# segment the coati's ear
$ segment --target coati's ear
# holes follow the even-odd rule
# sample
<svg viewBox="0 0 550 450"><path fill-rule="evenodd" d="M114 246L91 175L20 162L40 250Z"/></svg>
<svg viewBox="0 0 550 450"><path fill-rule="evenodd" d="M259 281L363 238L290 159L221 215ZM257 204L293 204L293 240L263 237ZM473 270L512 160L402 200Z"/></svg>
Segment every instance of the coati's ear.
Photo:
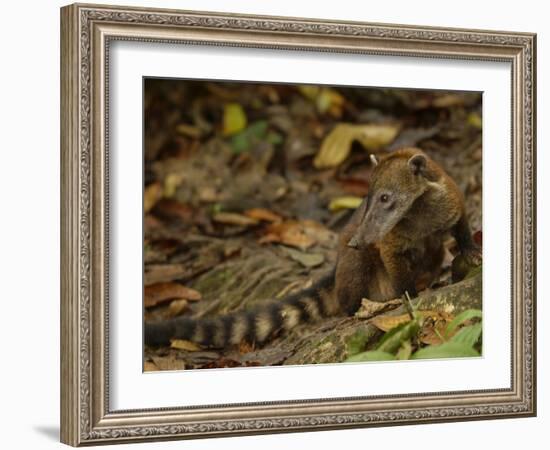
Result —
<svg viewBox="0 0 550 450"><path fill-rule="evenodd" d="M408 160L408 165L410 169L414 175L424 174L426 170L427 163L427 159L425 155L421 154L417 154L413 156Z"/></svg>
<svg viewBox="0 0 550 450"><path fill-rule="evenodd" d="M374 154L370 154L370 159L371 163L375 168L378 165L378 161L375 155Z"/></svg>

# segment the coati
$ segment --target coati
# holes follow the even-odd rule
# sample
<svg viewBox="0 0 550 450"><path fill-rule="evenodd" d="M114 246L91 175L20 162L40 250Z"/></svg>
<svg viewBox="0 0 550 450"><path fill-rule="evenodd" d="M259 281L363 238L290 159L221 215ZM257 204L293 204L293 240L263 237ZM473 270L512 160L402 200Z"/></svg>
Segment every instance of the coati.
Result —
<svg viewBox="0 0 550 450"><path fill-rule="evenodd" d="M336 315L354 315L364 298L380 302L399 297L407 291L412 296L416 296L418 283L430 284L440 272L443 256L443 239L449 231L454 237L464 258L472 264L479 264L481 252L472 239L465 212L463 196L454 181L419 148L403 148L384 156L379 163L371 156L374 166L368 194L339 235L336 268L311 287L278 301L269 302L254 309L211 318L196 319L183 317L157 322L145 323L145 344L154 346L165 345L173 338L185 339L207 346L220 348L245 341L261 344L281 330L288 330L300 323Z"/></svg>

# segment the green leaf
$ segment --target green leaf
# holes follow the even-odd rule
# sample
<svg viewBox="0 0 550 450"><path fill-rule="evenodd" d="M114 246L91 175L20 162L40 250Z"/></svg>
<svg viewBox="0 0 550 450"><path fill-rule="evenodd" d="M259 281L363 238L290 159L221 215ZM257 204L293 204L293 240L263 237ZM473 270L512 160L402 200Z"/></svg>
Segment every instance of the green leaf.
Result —
<svg viewBox="0 0 550 450"><path fill-rule="evenodd" d="M471 326L466 326L461 329L451 338L449 342L454 342L463 344L472 347L477 343L482 333L482 323L478 323Z"/></svg>
<svg viewBox="0 0 550 450"><path fill-rule="evenodd" d="M475 309L470 309L464 311L458 315L447 325L445 333L446 337L452 334L457 327L461 324L471 319L476 318L482 318L482 311Z"/></svg>
<svg viewBox="0 0 550 450"><path fill-rule="evenodd" d="M377 350L390 353L395 353L400 348L404 341L407 341L417 334L420 328L420 323L416 320L412 320L409 322L399 325L386 333L380 341L377 347Z"/></svg>
<svg viewBox="0 0 550 450"><path fill-rule="evenodd" d="M256 143L266 138L266 134L268 127L268 122L262 119L251 124L245 129L239 133L235 134L231 139L231 146L234 153L241 153L249 150L250 147Z"/></svg>
<svg viewBox="0 0 550 450"><path fill-rule="evenodd" d="M482 273L482 265L474 267L471 269L470 269L465 278L466 279L472 278Z"/></svg>
<svg viewBox="0 0 550 450"><path fill-rule="evenodd" d="M262 138L265 134L267 130L268 126L268 122L264 120L260 120L253 123L245 130L247 134L251 137Z"/></svg>
<svg viewBox="0 0 550 450"><path fill-rule="evenodd" d="M267 142L271 143L273 145L277 145L281 144L284 140L281 134L278 133L274 131L269 131L267 134L266 138Z"/></svg>
<svg viewBox="0 0 550 450"><path fill-rule="evenodd" d="M439 345L426 347L419 350L412 355L411 359L415 360L420 359L450 358L463 357L476 357L481 355L476 350L469 346L459 342L449 342L451 341Z"/></svg>
<svg viewBox="0 0 550 450"><path fill-rule="evenodd" d="M411 340L407 340L403 342L396 355L396 359L401 360L406 360L410 359L412 352L412 345L410 341Z"/></svg>
<svg viewBox="0 0 550 450"><path fill-rule="evenodd" d="M369 335L362 330L357 330L346 342L346 354L349 356L355 355L363 351L369 339Z"/></svg>
<svg viewBox="0 0 550 450"><path fill-rule="evenodd" d="M249 140L245 133L239 133L231 139L231 145L233 152L238 154L247 151L249 147Z"/></svg>
<svg viewBox="0 0 550 450"><path fill-rule="evenodd" d="M395 356L393 354L383 351L376 350L370 351L360 353L350 357L343 362L359 362L376 361L380 361L395 360Z"/></svg>

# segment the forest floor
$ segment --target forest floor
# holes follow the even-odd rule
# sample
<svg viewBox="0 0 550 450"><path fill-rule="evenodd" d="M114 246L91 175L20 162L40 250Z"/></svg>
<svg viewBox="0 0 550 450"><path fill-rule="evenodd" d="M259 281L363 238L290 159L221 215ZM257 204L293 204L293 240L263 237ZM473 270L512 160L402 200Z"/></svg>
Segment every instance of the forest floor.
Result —
<svg viewBox="0 0 550 450"><path fill-rule="evenodd" d="M381 155L403 146L419 146L451 175L465 196L467 213L476 241L481 245L482 209L482 169L481 94L472 93L231 83L147 79L145 84L144 295L144 319L151 322L181 315L201 317L238 311L304 289L335 266L337 235L369 188L370 153ZM334 318L300 326L259 347L246 343L227 349L207 349L186 341L174 341L170 347L144 349L145 370L166 370L337 362L348 359L359 338L363 349L375 348L381 336L409 314L400 299L378 306L366 301L356 317ZM481 309L481 275L479 271L460 283L452 283L451 264L458 251L453 240L446 242L447 253L439 279L413 302L416 309L425 311L415 346L436 345L442 341L439 331L464 309Z"/></svg>

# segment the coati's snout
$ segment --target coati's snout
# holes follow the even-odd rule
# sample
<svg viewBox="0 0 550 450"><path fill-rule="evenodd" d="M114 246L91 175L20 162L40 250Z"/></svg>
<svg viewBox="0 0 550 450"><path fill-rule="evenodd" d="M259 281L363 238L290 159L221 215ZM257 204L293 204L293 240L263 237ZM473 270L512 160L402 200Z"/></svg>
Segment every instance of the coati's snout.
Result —
<svg viewBox="0 0 550 450"><path fill-rule="evenodd" d="M366 213L347 245L356 249L362 249L369 245L382 239L401 219L408 208L406 204L406 200L398 193L387 191L386 191L369 196Z"/></svg>
<svg viewBox="0 0 550 450"><path fill-rule="evenodd" d="M415 154L405 161L389 156L378 165L373 173L365 211L354 234L348 242L346 246L357 249L362 249L375 242L382 240L405 216L416 199L425 192L427 184L426 171L427 159L424 153Z"/></svg>

